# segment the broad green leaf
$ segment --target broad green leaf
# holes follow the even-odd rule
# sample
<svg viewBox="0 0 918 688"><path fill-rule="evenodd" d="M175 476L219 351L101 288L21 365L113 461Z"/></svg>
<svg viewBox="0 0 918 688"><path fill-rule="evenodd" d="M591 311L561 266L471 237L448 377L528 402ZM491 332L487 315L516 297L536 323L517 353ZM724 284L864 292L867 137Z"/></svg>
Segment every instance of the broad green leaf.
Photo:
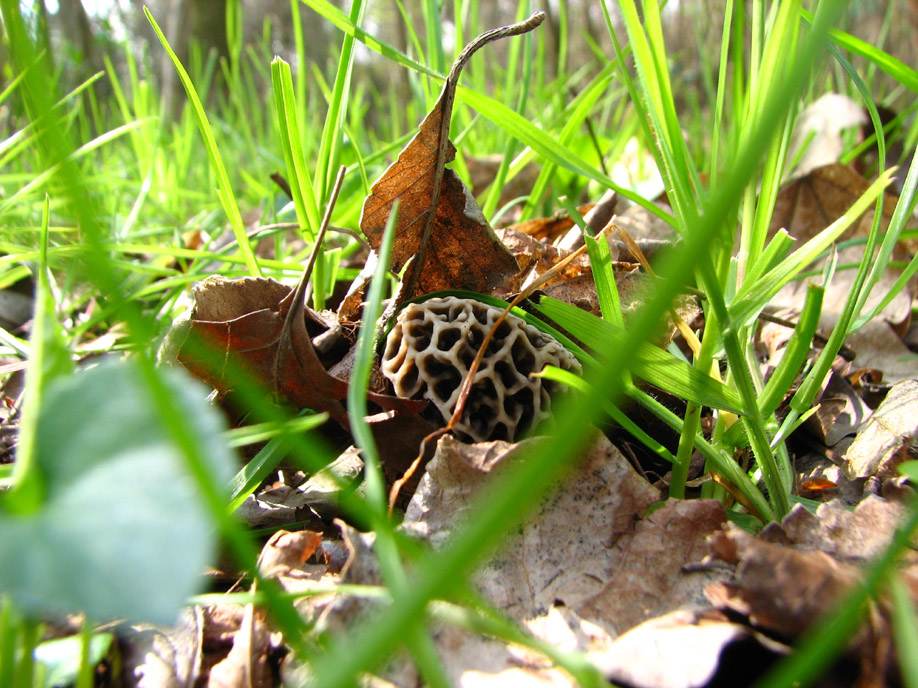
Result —
<svg viewBox="0 0 918 688"><path fill-rule="evenodd" d="M0 510L0 587L24 612L56 615L83 612L96 621L123 618L166 624L174 623L182 604L203 585L202 572L215 555L216 541L213 525L192 476L188 473L181 449L163 424L136 362L112 360L53 382L46 391L39 417L35 459L44 481L45 500L39 512L19 517ZM195 434L199 456L209 467L214 479L225 485L231 477L232 454L222 439L223 421L207 400L205 387L177 369L162 369L163 382Z"/></svg>

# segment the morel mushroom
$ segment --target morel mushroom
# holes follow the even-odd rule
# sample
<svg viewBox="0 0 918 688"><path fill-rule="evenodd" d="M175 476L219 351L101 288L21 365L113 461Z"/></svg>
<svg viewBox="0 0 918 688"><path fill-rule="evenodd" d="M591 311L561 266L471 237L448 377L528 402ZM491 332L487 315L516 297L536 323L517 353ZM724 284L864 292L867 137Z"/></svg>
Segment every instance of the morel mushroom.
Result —
<svg viewBox="0 0 918 688"><path fill-rule="evenodd" d="M441 417L430 419L446 423L455 409L460 387L482 342L502 310L469 298L445 297L410 304L401 311L387 338L381 367L383 374L392 384L396 395L404 398L427 399L436 407ZM539 372L548 364L579 374L583 371L576 358L553 338L513 315L508 315L498 328L477 371L463 415L453 432L464 441L483 441L497 439L513 441L529 428L537 425L550 416L551 399L558 385L551 381L529 375Z"/></svg>

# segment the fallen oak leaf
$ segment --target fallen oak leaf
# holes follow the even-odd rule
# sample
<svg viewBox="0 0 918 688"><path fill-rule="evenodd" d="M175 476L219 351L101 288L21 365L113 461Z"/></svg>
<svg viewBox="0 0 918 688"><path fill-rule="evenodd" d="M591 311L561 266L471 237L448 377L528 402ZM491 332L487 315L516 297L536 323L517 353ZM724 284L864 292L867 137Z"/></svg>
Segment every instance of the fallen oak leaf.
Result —
<svg viewBox="0 0 918 688"><path fill-rule="evenodd" d="M489 42L530 31L542 23L546 13L538 12L524 22L488 31L466 46L451 69L437 103L419 127L419 132L371 189L362 209L360 228L374 249L379 250L386 223L396 200L400 203L390 269L398 271L415 258L400 299L407 300L416 294L451 289L488 292L519 272L516 260L496 236L468 190L454 172L444 167L455 158L455 148L449 138L449 129L456 88L461 71L474 53Z"/></svg>

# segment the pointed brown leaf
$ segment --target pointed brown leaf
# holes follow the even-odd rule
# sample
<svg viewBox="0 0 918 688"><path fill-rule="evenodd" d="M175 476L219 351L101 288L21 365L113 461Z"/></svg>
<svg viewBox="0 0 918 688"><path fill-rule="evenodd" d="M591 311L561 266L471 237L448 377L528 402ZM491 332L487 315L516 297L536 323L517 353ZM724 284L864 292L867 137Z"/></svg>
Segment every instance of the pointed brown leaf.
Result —
<svg viewBox="0 0 918 688"><path fill-rule="evenodd" d="M484 292L501 285L519 271L515 259L495 235L471 194L454 172L444 167L455 158L455 148L448 138L451 115L459 75L464 65L475 51L493 40L529 31L542 23L545 15L540 12L524 22L486 32L466 47L454 63L438 101L422 123L417 134L372 188L363 208L359 226L375 250L380 246L385 226L396 200L399 206L391 268L398 271L414 257L415 263L406 277L405 300L415 294L447 289L461 289Z"/></svg>
<svg viewBox="0 0 918 688"><path fill-rule="evenodd" d="M480 292L487 292L515 274L518 269L515 259L497 238L468 190L452 170L446 169L443 173L435 219L417 281L416 292L423 293L446 289L462 289ZM373 248L379 248L387 219L396 200L400 202L392 260L392 269L399 271L420 249L428 216L432 211L431 202L441 136L448 136L448 126L443 126L443 103L443 96L421 125L419 132L402 152L397 160L373 186L363 208L360 226ZM443 149L444 165L455 158L455 146L446 138Z"/></svg>

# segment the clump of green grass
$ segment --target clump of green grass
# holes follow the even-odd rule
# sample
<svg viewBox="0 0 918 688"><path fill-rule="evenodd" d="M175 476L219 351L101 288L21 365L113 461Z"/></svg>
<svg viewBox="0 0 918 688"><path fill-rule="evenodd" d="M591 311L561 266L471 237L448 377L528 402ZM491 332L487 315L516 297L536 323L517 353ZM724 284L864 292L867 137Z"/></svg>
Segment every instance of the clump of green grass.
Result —
<svg viewBox="0 0 918 688"><path fill-rule="evenodd" d="M694 106L688 121L676 105L684 95L672 81L659 3L619 0L624 33L616 32L610 6L602 3L610 52L595 44L595 61L571 74L564 31L550 79L544 42L535 34L510 46L505 68L492 76L474 60L459 92L452 136L460 151L455 168L465 174L463 152L502 152L497 179L480 200L489 217L498 212L499 190L532 160L541 172L522 210L523 218L553 212L561 196L576 197L586 189L612 188L673 226L682 245L659 266L660 280L625 330L605 243L586 236L604 316L596 321L554 303L542 307L594 350L583 355L593 371L558 417L558 431L490 489L470 522L441 552L418 552L400 538L389 515L372 438L359 422L352 428L368 464L366 499L349 503L356 517L374 529L389 602L384 615L318 648L289 602L267 581L258 582L264 602L296 654L313 663L319 686L351 685L361 673L379 667L403 642L431 686L448 683L425 625L442 619L541 650L584 685L602 685L602 677L580 657L559 653L473 605L460 606L468 573L568 470L589 437L587 428L608 413L629 427L615 403L628 395L681 433L672 462L671 496L683 497L691 452L700 450L710 469L728 477L765 520L780 519L791 507L792 472L784 439L807 413L843 340L875 314L863 306L914 206L918 171L909 169L896 213L883 237L876 219L845 312L821 354L807 370L781 425L774 413L803 367L820 309L820 290L813 287L783 366L765 383L751 362L755 320L776 290L802 273L867 207L880 202L890 174L882 174L848 214L792 254L787 234L766 235L777 193L787 168L787 146L798 106L825 74L813 66L828 64L832 81L862 98L870 114L883 163L885 138L872 93L841 50L856 52L868 64L866 84L881 72L903 89L918 93L918 73L882 51L838 30L839 3L820 2L812 15L800 3L726 2L719 55L704 71L708 107ZM154 416L179 450L207 513L241 566L252 571L257 551L252 536L231 518L231 509L251 480L230 497L200 459L200 446L240 437L205 433L171 409L162 371L154 367L155 344L179 310L186 286L210 273L295 278L316 237L341 163L350 166L331 224L354 229L370 183L407 140L434 99L448 63L434 3L424 3L425 33L409 32L412 58L361 29L367 3L355 0L348 15L325 0L304 0L308 9L343 32L334 80L308 90L306 70L244 50L237 29L227 63L204 62L191 76L170 52L190 100L181 118L169 123L149 82L127 52L129 84L122 84L111 65L105 74L115 93L110 103L91 102L83 88L60 98L14 3L2 2L3 20L17 77L0 96L28 113L21 128L0 146L0 159L12 164L0 179L7 192L0 206L0 285L33 275L42 287L31 341L3 332L9 354L30 358L29 396L21 442L30 445L45 389L68 377L79 343L119 326L126 331L121 345L138 363ZM789 685L812 676L844 646L869 595L892 576L892 565L918 523L915 509L901 536L839 613L829 632L818 632L770 677L768 685ZM688 364L646 347L674 299L688 284L705 292L705 328L696 357ZM601 166L634 136L650 149L664 178L672 213L614 183ZM276 434L276 450L315 468L329 458L298 421L264 402L265 392L239 379L241 395L261 429ZM40 639L39 628L4 598L0 612L0 679L33 675L31 652ZM357 42L409 72L415 98L404 108L382 87L371 91L354 81ZM375 320L387 286L381 269L371 289L348 406L353 418L363 418ZM340 264L361 247L355 239L339 238L321 249L313 277L312 302L321 309L338 280L347 281L357 272ZM43 507L41 467L25 459L4 476L13 486L0 503L4 513L30 513ZM656 375L687 399L687 412L677 417L638 389L632 378ZM366 99L395 123L384 142L360 130ZM898 643L915 643L914 614L898 593ZM475 2L455 1L461 37L477 35ZM202 104L216 68L230 87L213 111ZM747 475L732 461L735 449L749 446L756 463ZM699 434L702 405L719 409L710 437ZM282 170L292 193L290 202L268 181L273 170ZM256 234L256 227L290 222L296 242L275 229ZM273 257L258 256L256 244L264 235L273 236ZM81 685L85 685L91 635L87 629ZM918 271L913 259L896 290ZM185 245L187 232L197 233L202 246ZM707 486L705 496L727 499L719 488ZM266 114L247 107L250 102L267 102ZM254 226L243 219L248 209L258 210ZM687 141L683 130L711 133ZM296 46L300 65L306 65L304 47ZM584 136L588 122L600 137ZM532 8L521 2L518 20Z"/></svg>

